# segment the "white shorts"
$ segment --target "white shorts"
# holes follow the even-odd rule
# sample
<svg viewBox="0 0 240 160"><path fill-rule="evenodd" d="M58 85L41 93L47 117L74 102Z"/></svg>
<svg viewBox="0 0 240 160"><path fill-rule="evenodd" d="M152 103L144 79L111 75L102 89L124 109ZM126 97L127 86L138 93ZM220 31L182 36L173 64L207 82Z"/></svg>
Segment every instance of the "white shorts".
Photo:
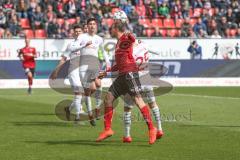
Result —
<svg viewBox="0 0 240 160"><path fill-rule="evenodd" d="M153 87L149 86L142 86L143 95L142 93L142 95L145 102L146 103L152 103L156 101L153 90ZM134 104L134 102L129 94L126 94L124 97L124 106L129 108L133 108Z"/></svg>
<svg viewBox="0 0 240 160"><path fill-rule="evenodd" d="M81 83L79 73L79 68L76 69L72 71L72 72L68 74L68 78L71 86L73 90L73 92L78 92L83 93L83 89Z"/></svg>
<svg viewBox="0 0 240 160"><path fill-rule="evenodd" d="M98 76L99 74L99 69L91 69L95 67L93 67L91 68L86 65L82 65L84 66L80 66L79 75L80 75L81 83L84 88L90 88L91 84L93 83Z"/></svg>

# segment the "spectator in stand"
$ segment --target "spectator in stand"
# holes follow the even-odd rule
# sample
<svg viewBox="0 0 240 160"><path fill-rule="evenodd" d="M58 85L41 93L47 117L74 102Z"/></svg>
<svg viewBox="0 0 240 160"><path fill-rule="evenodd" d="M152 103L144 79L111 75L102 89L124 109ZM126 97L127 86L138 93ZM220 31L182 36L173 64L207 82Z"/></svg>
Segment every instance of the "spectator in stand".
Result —
<svg viewBox="0 0 240 160"><path fill-rule="evenodd" d="M63 39L67 37L67 34L64 28L61 29L60 27L57 32L56 38L59 39Z"/></svg>
<svg viewBox="0 0 240 160"><path fill-rule="evenodd" d="M183 18L189 17L190 7L190 5L189 0L184 0L182 4L182 12Z"/></svg>
<svg viewBox="0 0 240 160"><path fill-rule="evenodd" d="M169 17L170 12L168 6L167 7L167 3L165 0L161 5L158 10L159 15L164 17L166 17L164 18Z"/></svg>
<svg viewBox="0 0 240 160"><path fill-rule="evenodd" d="M146 14L146 10L145 6L141 0L139 3L140 4L135 7L137 12L140 17L140 18L144 18Z"/></svg>
<svg viewBox="0 0 240 160"><path fill-rule="evenodd" d="M184 37L188 37L192 34L190 34L190 30L192 30L192 27L190 23L190 19L189 18L185 18L184 21L181 26L181 36Z"/></svg>
<svg viewBox="0 0 240 160"><path fill-rule="evenodd" d="M212 35L211 38L222 38L219 33L217 29L212 32L214 33L210 35Z"/></svg>
<svg viewBox="0 0 240 160"><path fill-rule="evenodd" d="M16 15L12 17L12 19L8 22L8 26L10 31L12 35L12 36L17 37L18 37L18 33L19 34L21 30L21 26L20 26Z"/></svg>
<svg viewBox="0 0 240 160"><path fill-rule="evenodd" d="M195 0L197 1L193 1L192 8L203 8L203 5L202 0Z"/></svg>
<svg viewBox="0 0 240 160"><path fill-rule="evenodd" d="M215 14L215 16L214 14L215 19L217 22L221 21L221 19L224 15L224 13L220 12L219 8L215 8L215 12L214 10Z"/></svg>
<svg viewBox="0 0 240 160"><path fill-rule="evenodd" d="M212 19L208 21L207 27L207 31L208 35L212 35L215 30L218 30L217 23L215 19Z"/></svg>
<svg viewBox="0 0 240 160"><path fill-rule="evenodd" d="M4 13L2 8L0 8L0 28L6 29L4 28L8 27L6 25L6 17Z"/></svg>
<svg viewBox="0 0 240 160"><path fill-rule="evenodd" d="M226 17L222 17L220 22L219 22L217 26L218 28L219 34L223 37L227 36L226 35L226 30L228 29L228 25Z"/></svg>
<svg viewBox="0 0 240 160"><path fill-rule="evenodd" d="M53 6L49 4L48 6L47 4L47 10L45 14L47 19L52 21L52 20L58 16L56 14L53 10Z"/></svg>
<svg viewBox="0 0 240 160"><path fill-rule="evenodd" d="M56 38L58 33L58 29L61 27L57 24L57 19L55 18L51 19L53 20L50 19L47 26L47 34L49 38Z"/></svg>
<svg viewBox="0 0 240 160"><path fill-rule="evenodd" d="M32 13L31 21L31 25L34 30L37 29L44 29L44 25L46 21L46 19L43 12L42 11L40 6L37 6L36 9L37 10Z"/></svg>
<svg viewBox="0 0 240 160"><path fill-rule="evenodd" d="M137 37L139 37L143 36L144 26L138 23L134 25L133 28L133 33L135 33Z"/></svg>
<svg viewBox="0 0 240 160"><path fill-rule="evenodd" d="M14 5L13 0L6 0L4 4L3 3L4 12L7 13L12 13L10 12L14 9Z"/></svg>
<svg viewBox="0 0 240 160"><path fill-rule="evenodd" d="M86 23L84 23L83 26L83 32L86 33L88 32L88 27Z"/></svg>
<svg viewBox="0 0 240 160"><path fill-rule="evenodd" d="M158 14L158 6L156 0L150 0L149 8L150 8L154 19L155 18L156 18ZM134 7L133 6L133 8L134 8Z"/></svg>
<svg viewBox="0 0 240 160"><path fill-rule="evenodd" d="M18 3L19 4L15 7L17 7L16 10L17 13L19 18L27 18L27 9L28 7L24 0L19 0Z"/></svg>
<svg viewBox="0 0 240 160"><path fill-rule="evenodd" d="M201 28L199 31L199 35L198 33L197 38L209 38L209 37L206 31Z"/></svg>
<svg viewBox="0 0 240 160"><path fill-rule="evenodd" d="M175 20L178 19L182 19L183 18L182 14L182 10L180 0L176 0L175 2L173 2L172 6L173 4L171 12L171 17L175 19Z"/></svg>
<svg viewBox="0 0 240 160"><path fill-rule="evenodd" d="M79 9L80 5L77 1L76 3L76 0L69 0L64 6L64 11L67 13L67 17L70 18L75 18Z"/></svg>
<svg viewBox="0 0 240 160"><path fill-rule="evenodd" d="M237 29L236 38L240 38L240 27Z"/></svg>
<svg viewBox="0 0 240 160"><path fill-rule="evenodd" d="M121 8L127 15L128 16L131 12L132 4L131 6L131 1L129 0L128 1L124 1L123 6L122 4Z"/></svg>
<svg viewBox="0 0 240 160"><path fill-rule="evenodd" d="M207 30L206 25L203 23L201 18L198 18L197 23L193 26L193 30L196 35L198 36L199 32L200 34L200 29L204 30L205 32Z"/></svg>
<svg viewBox="0 0 240 160"><path fill-rule="evenodd" d="M5 31L3 37L4 38L11 39L12 37L12 35L9 29L5 29Z"/></svg>
<svg viewBox="0 0 240 160"><path fill-rule="evenodd" d="M229 28L235 28L233 29L237 28L236 17L235 12L234 14L232 8L228 8L226 15L226 17Z"/></svg>
<svg viewBox="0 0 240 160"><path fill-rule="evenodd" d="M104 5L101 5L100 9L101 9L103 16L103 17L108 18L110 18L109 12L110 13L112 8L111 5L108 0L105 0L104 3Z"/></svg>

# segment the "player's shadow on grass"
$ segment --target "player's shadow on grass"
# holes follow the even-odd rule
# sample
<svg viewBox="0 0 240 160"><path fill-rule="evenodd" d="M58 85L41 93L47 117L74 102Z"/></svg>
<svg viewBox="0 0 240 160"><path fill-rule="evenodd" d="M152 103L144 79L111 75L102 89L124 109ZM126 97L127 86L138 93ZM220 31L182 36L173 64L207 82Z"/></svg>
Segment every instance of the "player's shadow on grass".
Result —
<svg viewBox="0 0 240 160"><path fill-rule="evenodd" d="M22 115L31 116L55 116L55 114L53 113L22 113Z"/></svg>
<svg viewBox="0 0 240 160"><path fill-rule="evenodd" d="M101 142L97 142L92 140L67 140L65 141L48 141L44 142L36 141L24 141L27 143L43 143L49 145L63 145L61 144L68 145L78 145L95 146L105 146L122 147L120 146L127 147L127 146L131 147L135 146L136 147L149 147L152 145L148 145L148 141L134 141L137 142L143 142L147 144L134 144L134 142L130 144L126 144L120 141L110 140Z"/></svg>
<svg viewBox="0 0 240 160"><path fill-rule="evenodd" d="M179 126L184 127L210 127L225 128L240 128L240 125L221 125L207 124L197 124L193 125L189 124L191 125L183 124Z"/></svg>
<svg viewBox="0 0 240 160"><path fill-rule="evenodd" d="M16 126L48 126L57 127L55 126L60 127L73 127L71 126L75 124L72 123L64 122L9 122L15 125ZM88 127L87 125L85 126L86 125L81 125L81 127Z"/></svg>

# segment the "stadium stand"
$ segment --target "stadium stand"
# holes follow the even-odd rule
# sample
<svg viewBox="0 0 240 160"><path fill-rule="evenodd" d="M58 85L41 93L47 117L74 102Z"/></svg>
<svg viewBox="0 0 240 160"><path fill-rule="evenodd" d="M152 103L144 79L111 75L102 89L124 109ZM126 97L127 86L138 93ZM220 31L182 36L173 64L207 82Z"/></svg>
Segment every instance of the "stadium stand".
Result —
<svg viewBox="0 0 240 160"><path fill-rule="evenodd" d="M130 20L130 28L137 31L136 35L149 37L153 36L172 37L195 37L199 38L214 37L217 29L219 36L226 38L235 38L239 37L240 19L240 0L184 0L123 0L119 1L97 0L0 0L0 38L7 38L11 37L16 38L22 37L25 34L30 37L41 38L69 38L72 25L79 23L85 23L86 19L90 17L95 17L99 22L99 32L109 35L106 30L113 22L112 16L115 11L122 10L127 14ZM188 29L184 28L188 23L192 26Z"/></svg>

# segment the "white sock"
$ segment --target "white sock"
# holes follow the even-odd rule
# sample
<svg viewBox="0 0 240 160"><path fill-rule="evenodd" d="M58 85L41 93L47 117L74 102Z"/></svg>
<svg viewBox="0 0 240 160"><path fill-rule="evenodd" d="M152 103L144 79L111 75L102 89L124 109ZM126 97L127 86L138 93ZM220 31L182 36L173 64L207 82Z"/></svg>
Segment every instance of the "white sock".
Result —
<svg viewBox="0 0 240 160"><path fill-rule="evenodd" d="M157 128L158 130L162 130L161 122L160 111L160 110L158 106L154 106L156 107L152 108L152 112L157 123Z"/></svg>
<svg viewBox="0 0 240 160"><path fill-rule="evenodd" d="M131 122L131 112L124 112L123 116L124 124L124 137L130 137Z"/></svg>
<svg viewBox="0 0 240 160"><path fill-rule="evenodd" d="M95 93L96 104L96 108L98 108L99 109L101 105L102 101L101 99L102 87L101 87L97 88L97 89Z"/></svg>
<svg viewBox="0 0 240 160"><path fill-rule="evenodd" d="M81 95L75 95L74 99L71 105L70 106L69 111L70 109L70 113L72 109L75 108L76 110L76 118L79 119L80 118L79 115L81 113L82 107L81 103L82 97Z"/></svg>
<svg viewBox="0 0 240 160"><path fill-rule="evenodd" d="M92 108L91 97L90 96L86 96L85 98L86 100L87 112L90 114L92 114Z"/></svg>

